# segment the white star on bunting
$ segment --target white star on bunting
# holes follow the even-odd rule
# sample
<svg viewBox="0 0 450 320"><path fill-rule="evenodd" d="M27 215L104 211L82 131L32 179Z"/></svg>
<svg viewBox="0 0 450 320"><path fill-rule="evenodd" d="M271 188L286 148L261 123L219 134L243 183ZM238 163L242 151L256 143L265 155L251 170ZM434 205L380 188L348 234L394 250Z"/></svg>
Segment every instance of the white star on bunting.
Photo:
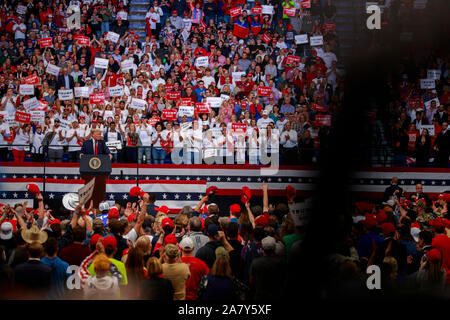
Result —
<svg viewBox="0 0 450 320"><path fill-rule="evenodd" d="M125 200L128 198L127 194L124 194L123 197L124 201Z"/></svg>
<svg viewBox="0 0 450 320"><path fill-rule="evenodd" d="M187 200L190 200L191 199L191 195L189 193L186 197Z"/></svg>
<svg viewBox="0 0 450 320"><path fill-rule="evenodd" d="M49 199L53 199L54 198L54 194L52 193L50 194L49 195Z"/></svg>
<svg viewBox="0 0 450 320"><path fill-rule="evenodd" d="M18 194L16 193L14 193L13 196L15 198L17 198Z"/></svg>
<svg viewBox="0 0 450 320"><path fill-rule="evenodd" d="M175 194L175 199L179 199L179 195L177 194Z"/></svg>
<svg viewBox="0 0 450 320"><path fill-rule="evenodd" d="M167 198L167 194L163 193L165 194L162 195L164 200L165 199Z"/></svg>

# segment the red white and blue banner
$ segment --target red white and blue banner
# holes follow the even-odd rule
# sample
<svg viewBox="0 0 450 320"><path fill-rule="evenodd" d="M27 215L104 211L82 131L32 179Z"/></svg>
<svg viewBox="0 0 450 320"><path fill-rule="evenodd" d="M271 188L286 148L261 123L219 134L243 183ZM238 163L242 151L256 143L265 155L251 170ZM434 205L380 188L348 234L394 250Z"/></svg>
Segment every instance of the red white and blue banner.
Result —
<svg viewBox="0 0 450 320"><path fill-rule="evenodd" d="M172 209L181 208L186 205L195 206L211 185L218 188L217 196L240 196L242 187L248 186L254 196L262 196L261 185L262 181L269 183L269 196L285 196L285 189L289 185L295 188L298 196L307 196L315 189L319 182L319 169L302 166L281 166L276 172L263 171L269 167L248 165L172 165L168 164L154 165L141 165L137 168L136 164L113 164L112 172L107 183L106 192L107 200L128 200L130 188L138 184L144 191L154 193L157 199L156 206L165 205ZM45 173L45 199L59 199L67 192L75 192L84 185L84 181L79 177L79 164L69 163L47 163L44 170L43 163L2 163L0 167L0 202L6 203L8 199L17 201L34 198L26 191L26 184L35 183L44 192L44 171ZM349 179L349 191L360 197L378 199L382 197L385 189L390 185L392 177L397 176L399 180L399 185L407 192L414 192L416 183L422 183L425 192L433 199L440 193L450 190L450 171L446 169L386 168L372 168L354 172Z"/></svg>

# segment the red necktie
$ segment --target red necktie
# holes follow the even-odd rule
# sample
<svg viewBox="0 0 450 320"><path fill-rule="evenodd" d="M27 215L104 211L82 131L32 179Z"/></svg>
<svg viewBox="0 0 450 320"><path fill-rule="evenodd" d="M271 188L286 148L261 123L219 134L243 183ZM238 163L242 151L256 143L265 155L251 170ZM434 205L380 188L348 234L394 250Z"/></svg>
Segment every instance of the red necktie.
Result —
<svg viewBox="0 0 450 320"><path fill-rule="evenodd" d="M98 153L98 148L97 150L98 146L98 144L95 140L95 155L99 154Z"/></svg>

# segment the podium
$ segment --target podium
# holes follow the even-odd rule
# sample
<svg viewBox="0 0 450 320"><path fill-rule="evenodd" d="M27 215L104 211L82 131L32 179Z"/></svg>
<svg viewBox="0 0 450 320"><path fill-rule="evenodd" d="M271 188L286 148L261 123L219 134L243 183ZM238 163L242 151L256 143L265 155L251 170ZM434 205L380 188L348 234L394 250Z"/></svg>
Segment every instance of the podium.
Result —
<svg viewBox="0 0 450 320"><path fill-rule="evenodd" d="M80 175L83 180L85 180L85 184L89 183L94 177L95 179L94 190L91 198L86 201L85 208L89 207L90 201L93 200L93 208L98 208L100 202L105 201L106 193L106 182L112 170L111 163L109 156L104 154L98 155L86 154L81 157L80 166Z"/></svg>

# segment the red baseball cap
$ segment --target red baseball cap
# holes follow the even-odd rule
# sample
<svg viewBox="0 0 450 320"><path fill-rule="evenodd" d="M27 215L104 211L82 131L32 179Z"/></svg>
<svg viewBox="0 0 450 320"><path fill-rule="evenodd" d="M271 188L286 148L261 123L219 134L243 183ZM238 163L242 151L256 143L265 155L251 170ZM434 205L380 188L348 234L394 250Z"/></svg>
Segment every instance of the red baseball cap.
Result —
<svg viewBox="0 0 450 320"><path fill-rule="evenodd" d="M158 208L156 208L154 209L158 212L162 212L166 214L168 214L170 210L169 209L167 206L162 206Z"/></svg>
<svg viewBox="0 0 450 320"><path fill-rule="evenodd" d="M362 220L362 224L368 229L370 229L376 226L377 225L377 221L374 218L370 217L366 217L366 219L364 220Z"/></svg>
<svg viewBox="0 0 450 320"><path fill-rule="evenodd" d="M241 202L246 203L250 201L251 197L251 190L247 187L243 187L242 190L241 198Z"/></svg>
<svg viewBox="0 0 450 320"><path fill-rule="evenodd" d="M375 216L377 221L379 222L377 223L384 223L387 219L388 217L384 211L381 211Z"/></svg>
<svg viewBox="0 0 450 320"><path fill-rule="evenodd" d="M438 217L432 220L428 221L429 225L435 228L441 228L446 226L446 224L445 222L442 218Z"/></svg>
<svg viewBox="0 0 450 320"><path fill-rule="evenodd" d="M218 189L218 188L214 186L211 186L207 188L206 191L206 195L214 194Z"/></svg>
<svg viewBox="0 0 450 320"><path fill-rule="evenodd" d="M427 259L432 262L436 262L441 261L442 256L441 253L438 249L434 248L432 249L426 253Z"/></svg>
<svg viewBox="0 0 450 320"><path fill-rule="evenodd" d="M263 213L265 214L258 216L255 220L255 225L258 226L266 227L269 226L270 219L269 221L269 215L267 213Z"/></svg>
<svg viewBox="0 0 450 320"><path fill-rule="evenodd" d="M119 211L117 207L115 206L114 206L109 210L107 218L110 219L114 218L117 219L119 218Z"/></svg>
<svg viewBox="0 0 450 320"><path fill-rule="evenodd" d="M168 226L172 228L174 227L172 219L168 218L167 216L166 218L162 219L161 223L161 227L164 228Z"/></svg>
<svg viewBox="0 0 450 320"><path fill-rule="evenodd" d="M136 214L130 214L128 217L128 222L132 222L136 216Z"/></svg>
<svg viewBox="0 0 450 320"><path fill-rule="evenodd" d="M61 221L58 219L53 219L50 223L50 225L57 224L61 224Z"/></svg>
<svg viewBox="0 0 450 320"><path fill-rule="evenodd" d="M177 10L173 10L172 14L173 12L173 14L177 14Z"/></svg>
<svg viewBox="0 0 450 320"><path fill-rule="evenodd" d="M97 243L99 239L103 239L103 237L99 234L94 234L90 239L89 245L90 247L97 244Z"/></svg>
<svg viewBox="0 0 450 320"><path fill-rule="evenodd" d="M288 196L295 195L296 193L296 192L295 188L290 185L289 184L286 188L286 191Z"/></svg>
<svg viewBox="0 0 450 320"><path fill-rule="evenodd" d="M117 248L117 241L115 237L113 236L107 236L107 237L103 239L103 244L106 249L110 249L112 250Z"/></svg>
<svg viewBox="0 0 450 320"><path fill-rule="evenodd" d="M393 224L389 222L385 223L384 222L381 226L382 229L384 234L387 234L394 233L396 230L395 226Z"/></svg>
<svg viewBox="0 0 450 320"><path fill-rule="evenodd" d="M164 245L170 244L174 244L175 246L178 242L176 236L172 234L170 234L166 236L164 240Z"/></svg>
<svg viewBox="0 0 450 320"><path fill-rule="evenodd" d="M130 189L129 194L132 197L137 197L135 196L143 197L143 196L145 193L140 187L136 186Z"/></svg>
<svg viewBox="0 0 450 320"><path fill-rule="evenodd" d="M40 191L39 187L35 184L28 184L27 186L26 184L26 189L35 196L39 194L40 192Z"/></svg>
<svg viewBox="0 0 450 320"><path fill-rule="evenodd" d="M230 213L235 214L235 213L239 213L241 212L241 208L239 204L232 204L230 207Z"/></svg>

